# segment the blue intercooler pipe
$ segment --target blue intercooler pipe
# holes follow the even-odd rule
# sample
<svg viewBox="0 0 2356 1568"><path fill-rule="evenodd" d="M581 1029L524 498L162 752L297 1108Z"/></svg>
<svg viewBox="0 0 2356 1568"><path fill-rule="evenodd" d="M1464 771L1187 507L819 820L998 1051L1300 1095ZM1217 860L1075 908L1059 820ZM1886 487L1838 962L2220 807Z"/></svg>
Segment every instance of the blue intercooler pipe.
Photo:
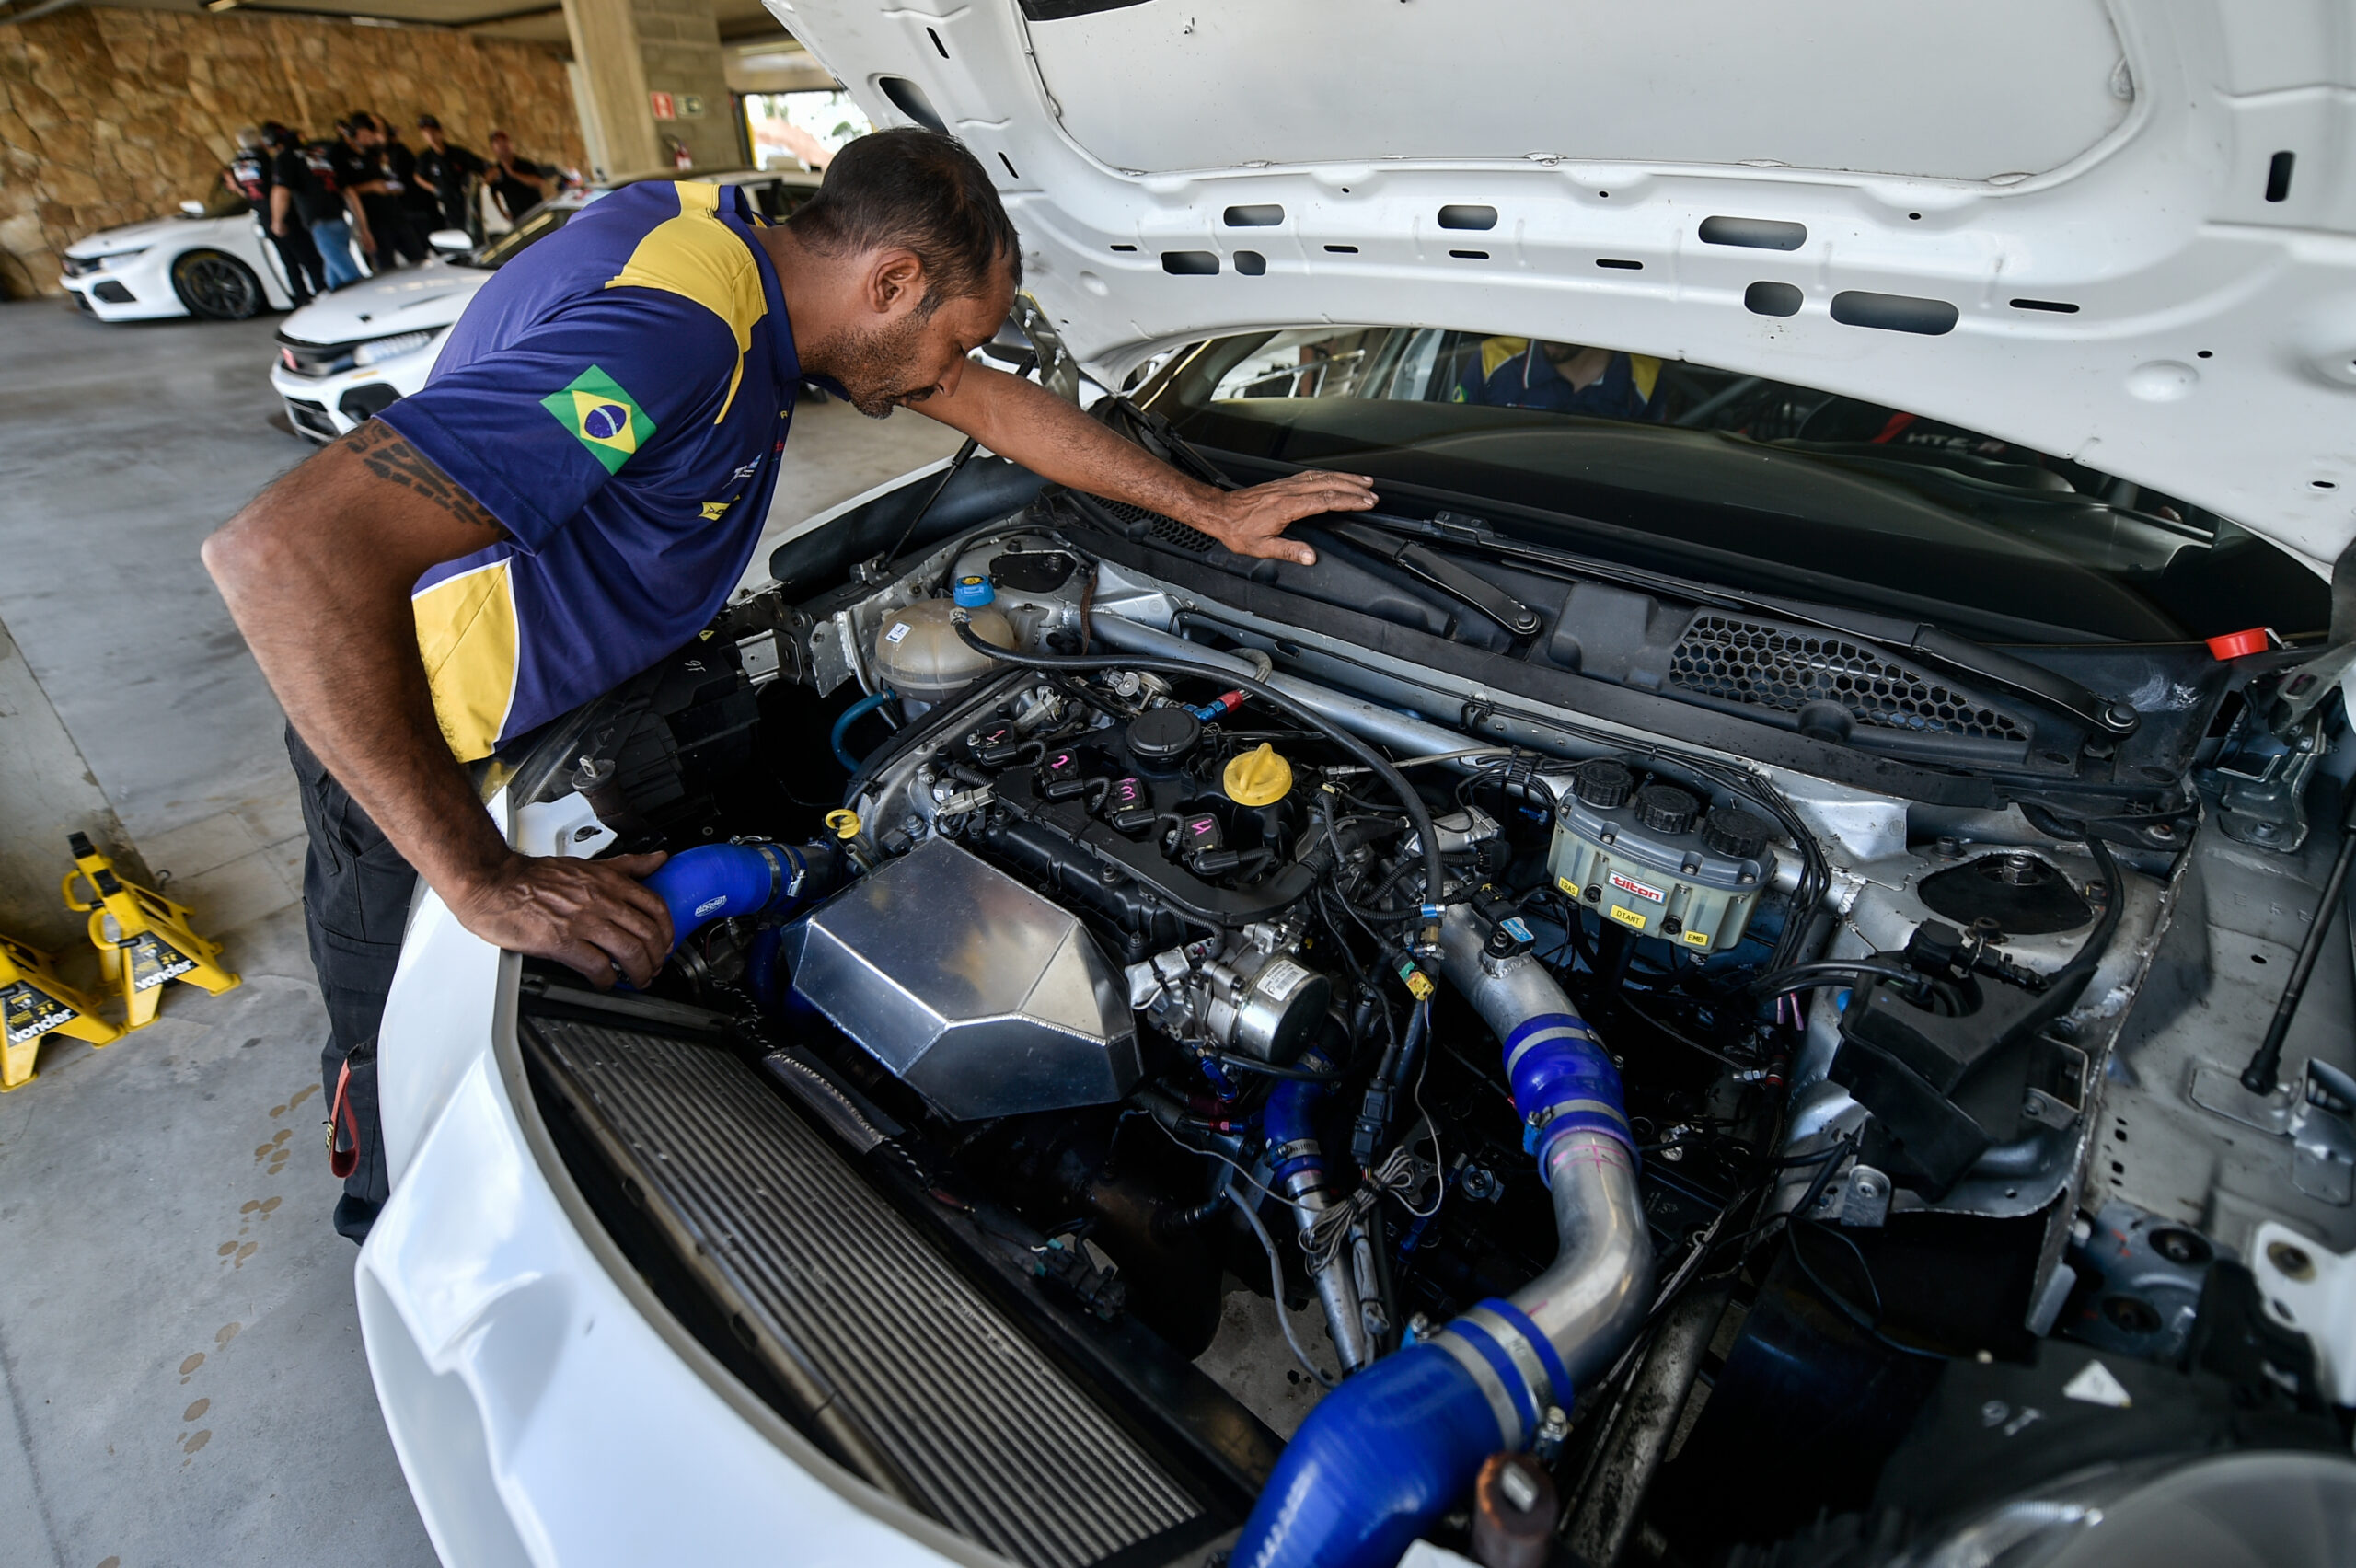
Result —
<svg viewBox="0 0 2356 1568"><path fill-rule="evenodd" d="M1276 1084L1262 1111L1261 1126L1267 1147L1274 1183L1288 1203L1304 1236L1334 1201L1325 1185L1322 1156L1311 1118L1328 1091L1322 1083L1289 1078ZM1347 1250L1357 1245L1353 1234L1341 1252L1320 1263L1312 1252L1309 1269L1328 1322L1330 1335L1345 1373L1354 1372L1373 1359L1372 1344ZM1314 1048L1303 1055L1298 1065L1312 1072L1330 1072L1334 1064Z"/></svg>
<svg viewBox="0 0 2356 1568"><path fill-rule="evenodd" d="M1299 1429L1263 1491L1230 1559L1233 1568L1391 1568L1409 1544L1466 1491L1487 1455L1527 1446L1550 1405L1570 1408L1576 1381L1607 1364L1639 1326L1652 1294L1652 1250L1635 1184L1635 1156L1617 1071L1550 973L1528 952L1501 958L1483 951L1489 928L1466 905L1449 906L1442 921L1442 970L1504 1043L1504 1066L1554 1206L1559 1240L1556 1262L1509 1299L1486 1299L1427 1340L1376 1362L1324 1398Z"/></svg>
<svg viewBox="0 0 2356 1568"><path fill-rule="evenodd" d="M797 847L768 841L700 846L676 853L644 881L664 901L673 925L674 951L695 931L713 919L785 910L802 899L824 891L823 883L831 881L835 856L823 846Z"/></svg>

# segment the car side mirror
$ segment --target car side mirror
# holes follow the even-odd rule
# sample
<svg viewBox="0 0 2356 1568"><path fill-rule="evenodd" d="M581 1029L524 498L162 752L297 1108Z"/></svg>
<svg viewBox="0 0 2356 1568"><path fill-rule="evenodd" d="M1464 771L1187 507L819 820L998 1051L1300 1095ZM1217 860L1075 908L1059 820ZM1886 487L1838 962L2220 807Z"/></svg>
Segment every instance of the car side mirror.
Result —
<svg viewBox="0 0 2356 1568"><path fill-rule="evenodd" d="M185 200L179 203L179 209L182 213L193 217L201 217L204 214L205 209L203 202L193 200Z"/></svg>
<svg viewBox="0 0 2356 1568"><path fill-rule="evenodd" d="M474 249L474 241L465 230L451 228L433 231L428 237L428 243L435 251L450 255L463 255Z"/></svg>

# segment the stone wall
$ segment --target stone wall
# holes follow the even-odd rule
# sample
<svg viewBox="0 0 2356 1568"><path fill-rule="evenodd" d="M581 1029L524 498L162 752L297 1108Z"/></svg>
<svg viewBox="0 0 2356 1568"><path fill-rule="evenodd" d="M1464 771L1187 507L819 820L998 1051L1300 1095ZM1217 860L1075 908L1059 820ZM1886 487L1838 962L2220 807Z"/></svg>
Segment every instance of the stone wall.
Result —
<svg viewBox="0 0 2356 1568"><path fill-rule="evenodd" d="M417 114L437 114L454 140L481 152L492 129L508 130L524 156L576 167L587 163L562 57L542 45L481 39L448 29L374 26L244 12L185 15L155 10L81 7L0 29L0 295L58 292L57 254L72 241L101 229L167 214L216 185L239 126L275 118L316 136L330 135L334 119L367 108L398 123L412 148Z"/></svg>

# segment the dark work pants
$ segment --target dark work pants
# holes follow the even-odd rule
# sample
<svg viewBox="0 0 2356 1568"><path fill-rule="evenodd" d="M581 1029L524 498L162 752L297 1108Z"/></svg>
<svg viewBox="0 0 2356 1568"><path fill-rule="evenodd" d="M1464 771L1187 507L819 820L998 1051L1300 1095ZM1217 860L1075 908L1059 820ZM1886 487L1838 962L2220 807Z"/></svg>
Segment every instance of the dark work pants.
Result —
<svg viewBox="0 0 2356 1568"><path fill-rule="evenodd" d="M321 257L308 231L297 222L289 222L286 235L271 234L271 242L281 259L294 297L298 306L309 303L313 296L326 293L327 287Z"/></svg>
<svg viewBox="0 0 2356 1568"><path fill-rule="evenodd" d="M370 257L372 267L380 274L392 271L397 254L413 264L423 261L428 250L423 237L414 230L407 209L398 202L380 197L364 196L361 202L375 248Z"/></svg>
<svg viewBox="0 0 2356 1568"><path fill-rule="evenodd" d="M329 1037L322 1053L323 1085L330 1108L347 1062L352 1067L345 1096L360 1135L360 1159L335 1210L335 1227L356 1242L364 1239L388 1191L376 1094L376 1038L400 949L417 875L289 726L286 744L298 778L308 841L305 880L305 909L310 951L329 1019Z"/></svg>

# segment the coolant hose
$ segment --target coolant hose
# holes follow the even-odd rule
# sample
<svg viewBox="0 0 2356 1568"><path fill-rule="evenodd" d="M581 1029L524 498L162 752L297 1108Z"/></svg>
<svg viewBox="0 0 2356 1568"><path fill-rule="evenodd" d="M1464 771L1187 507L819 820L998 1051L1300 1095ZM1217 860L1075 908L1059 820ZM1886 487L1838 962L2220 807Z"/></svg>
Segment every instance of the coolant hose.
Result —
<svg viewBox="0 0 2356 1568"><path fill-rule="evenodd" d="M675 950L696 930L713 919L756 914L788 906L803 896L818 891L813 872L819 854L832 866L832 853L816 848L800 849L780 844L759 842L699 846L676 854L645 880L645 885L663 898L671 916Z"/></svg>
<svg viewBox="0 0 2356 1568"><path fill-rule="evenodd" d="M860 761L849 752L846 743L849 730L859 720L896 699L895 694L886 688L861 698L853 703L836 720L830 733L831 748L838 762L849 772L855 775L860 772Z"/></svg>
<svg viewBox="0 0 2356 1568"><path fill-rule="evenodd" d="M1505 1044L1505 1068L1555 1209L1559 1254L1548 1269L1507 1299L1486 1299L1425 1342L1378 1362L1329 1394L1313 1409L1279 1460L1230 1555L1232 1568L1391 1568L1410 1542L1463 1494L1489 1453L1525 1447L1551 1405L1570 1408L1576 1382L1604 1366L1636 1331L1652 1298L1654 1256L1635 1181L1635 1158L1617 1072L1550 972L1526 951L1484 951L1490 927L1466 905L1450 905L1442 919L1442 971Z"/></svg>

